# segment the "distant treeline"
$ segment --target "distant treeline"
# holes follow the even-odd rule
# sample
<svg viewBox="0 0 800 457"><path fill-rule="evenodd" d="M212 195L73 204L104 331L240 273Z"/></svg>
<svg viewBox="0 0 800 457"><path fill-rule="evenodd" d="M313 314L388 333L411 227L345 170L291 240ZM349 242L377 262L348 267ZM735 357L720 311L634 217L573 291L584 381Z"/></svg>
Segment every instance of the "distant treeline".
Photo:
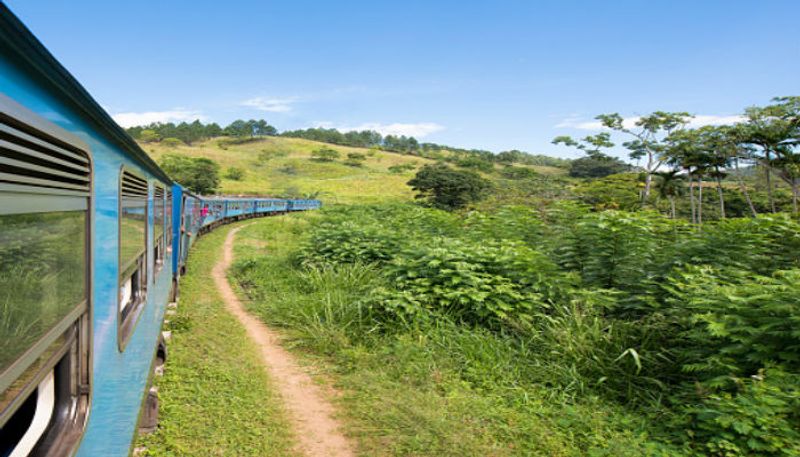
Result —
<svg viewBox="0 0 800 457"><path fill-rule="evenodd" d="M370 130L342 132L336 129L312 128L280 132L264 120L250 120L236 120L224 128L215 123L204 124L198 120L191 123L154 123L143 126L130 127L126 130L133 138L146 143L163 141L189 144L211 138L225 136L240 138L272 136L280 135L286 137L299 138L344 146L381 149L386 151L434 158L464 161L472 163L474 168L482 168L481 165L489 166L494 162L508 164L516 163L521 164L569 168L570 160L540 155L536 155L517 150L504 151L497 154L487 150L460 148L432 143L419 143L415 137L401 135L382 135L376 131Z"/></svg>

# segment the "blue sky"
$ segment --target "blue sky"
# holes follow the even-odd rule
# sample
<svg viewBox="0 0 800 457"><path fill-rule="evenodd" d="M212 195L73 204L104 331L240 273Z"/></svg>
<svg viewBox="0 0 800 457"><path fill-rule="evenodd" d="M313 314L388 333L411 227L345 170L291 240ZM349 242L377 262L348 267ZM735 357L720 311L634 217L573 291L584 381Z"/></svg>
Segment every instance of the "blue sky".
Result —
<svg viewBox="0 0 800 457"><path fill-rule="evenodd" d="M408 133L426 141L497 151L515 149L566 157L579 154L549 142L556 136L592 134L595 114L617 111L628 118L658 110L684 110L699 115L698 123L731 123L745 106L767 103L772 96L800 94L800 36L797 29L800 1L673 0L555 1L305 1L120 1L7 0L7 4L121 124L199 118L224 124L238 118L263 118L281 130L323 125L342 129L370 127L386 133Z"/></svg>

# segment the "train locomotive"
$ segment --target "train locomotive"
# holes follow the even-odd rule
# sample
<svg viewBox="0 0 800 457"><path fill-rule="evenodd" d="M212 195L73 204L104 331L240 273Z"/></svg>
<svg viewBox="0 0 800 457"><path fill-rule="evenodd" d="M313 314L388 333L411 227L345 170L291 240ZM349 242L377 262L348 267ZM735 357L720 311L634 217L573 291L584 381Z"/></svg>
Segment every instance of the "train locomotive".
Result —
<svg viewBox="0 0 800 457"><path fill-rule="evenodd" d="M188 253L197 237L221 224L243 219L320 208L320 201L267 198L206 197L193 194L168 177L0 1L0 457L33 455L128 456L136 433L156 399L150 384L155 369L165 358L162 327L167 306L177 296Z"/></svg>

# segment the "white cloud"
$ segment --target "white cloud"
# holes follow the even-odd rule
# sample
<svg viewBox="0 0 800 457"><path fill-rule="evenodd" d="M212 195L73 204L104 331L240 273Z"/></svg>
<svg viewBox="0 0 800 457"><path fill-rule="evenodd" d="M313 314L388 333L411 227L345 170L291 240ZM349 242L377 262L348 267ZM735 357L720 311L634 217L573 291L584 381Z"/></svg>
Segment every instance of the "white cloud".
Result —
<svg viewBox="0 0 800 457"><path fill-rule="evenodd" d="M287 112L292 110L292 104L298 101L297 97L272 98L264 97L256 97L240 102L240 105L254 108L261 111L272 112Z"/></svg>
<svg viewBox="0 0 800 457"><path fill-rule="evenodd" d="M128 127L145 125L157 122L163 123L170 122L190 122L195 120L199 120L204 122L208 121L208 117L204 115L199 111L182 109L179 108L174 110L166 111L134 112L118 113L111 116L122 127Z"/></svg>
<svg viewBox="0 0 800 457"><path fill-rule="evenodd" d="M421 138L445 129L445 127L436 123L393 123L389 124L375 123L365 123L355 126L345 126L337 125L331 122L320 122L315 125L322 128L334 128L342 132L353 131L373 130L385 135L398 135L412 136L417 138Z"/></svg>
<svg viewBox="0 0 800 457"><path fill-rule="evenodd" d="M725 125L729 125L744 121L745 117L738 115L695 115L688 124L688 127L693 128L712 125L714 126ZM600 121L584 121L580 118L572 117L563 120L559 123L555 125L555 128L570 128L582 130L605 130ZM641 117L636 116L623 118L623 126L627 128L634 128L636 123Z"/></svg>

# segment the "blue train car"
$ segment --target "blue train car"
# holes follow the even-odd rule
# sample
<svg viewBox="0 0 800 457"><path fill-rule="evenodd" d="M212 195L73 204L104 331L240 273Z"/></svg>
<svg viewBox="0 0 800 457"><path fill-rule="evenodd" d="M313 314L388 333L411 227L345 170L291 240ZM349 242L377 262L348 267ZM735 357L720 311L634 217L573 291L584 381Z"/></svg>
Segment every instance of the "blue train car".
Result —
<svg viewBox="0 0 800 457"><path fill-rule="evenodd" d="M156 365L163 363L166 355L161 330L167 304L176 294L190 248L200 234L220 224L243 218L277 213L288 206L273 199L207 198L195 195L173 182L8 10L0 2L0 291L0 427L0 456L127 456L137 428L153 426L158 396L148 387Z"/></svg>
<svg viewBox="0 0 800 457"><path fill-rule="evenodd" d="M4 293L1 321L15 324L0 326L0 425L2 432L0 455L51 455L116 456L127 455L136 427L158 345L161 324L171 285L172 233L167 201L173 182L102 109L79 84L2 4L0 4L0 185L0 276Z"/></svg>
<svg viewBox="0 0 800 457"><path fill-rule="evenodd" d="M300 199L293 200L288 200L288 211L301 211L315 209L319 209L321 205L320 200Z"/></svg>

